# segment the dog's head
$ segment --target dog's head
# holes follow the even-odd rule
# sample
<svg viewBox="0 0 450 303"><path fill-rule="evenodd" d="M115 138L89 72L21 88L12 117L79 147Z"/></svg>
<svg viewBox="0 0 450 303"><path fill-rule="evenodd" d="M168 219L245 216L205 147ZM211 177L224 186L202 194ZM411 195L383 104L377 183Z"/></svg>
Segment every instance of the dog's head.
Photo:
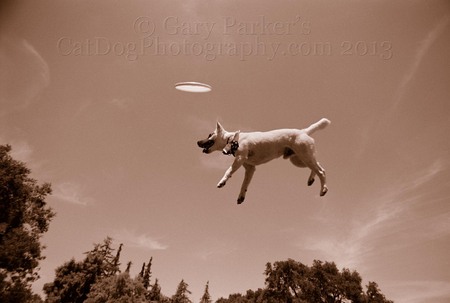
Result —
<svg viewBox="0 0 450 303"><path fill-rule="evenodd" d="M197 143L198 146L203 149L203 153L207 153L208 154L214 151L222 150L226 145L227 143L224 137L225 132L226 132L219 122L217 122L216 128L213 133L210 133L206 139L200 140Z"/></svg>

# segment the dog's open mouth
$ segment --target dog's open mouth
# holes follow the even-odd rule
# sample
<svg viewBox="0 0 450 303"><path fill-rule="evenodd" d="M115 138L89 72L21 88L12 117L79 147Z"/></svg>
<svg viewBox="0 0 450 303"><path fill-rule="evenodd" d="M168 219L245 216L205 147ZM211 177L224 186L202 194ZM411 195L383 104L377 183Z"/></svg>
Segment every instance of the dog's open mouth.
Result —
<svg viewBox="0 0 450 303"><path fill-rule="evenodd" d="M203 148L203 153L209 153L209 149L214 145L215 141L213 140L208 140L204 141L201 141L197 142L198 146L201 148Z"/></svg>

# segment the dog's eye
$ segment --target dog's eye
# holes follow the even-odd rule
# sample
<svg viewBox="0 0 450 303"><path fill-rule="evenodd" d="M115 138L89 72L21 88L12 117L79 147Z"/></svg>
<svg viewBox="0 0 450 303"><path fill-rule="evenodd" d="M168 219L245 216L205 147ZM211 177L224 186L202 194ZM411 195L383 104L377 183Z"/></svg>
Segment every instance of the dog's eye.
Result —
<svg viewBox="0 0 450 303"><path fill-rule="evenodd" d="M213 134L214 133L210 133L208 136L209 139Z"/></svg>

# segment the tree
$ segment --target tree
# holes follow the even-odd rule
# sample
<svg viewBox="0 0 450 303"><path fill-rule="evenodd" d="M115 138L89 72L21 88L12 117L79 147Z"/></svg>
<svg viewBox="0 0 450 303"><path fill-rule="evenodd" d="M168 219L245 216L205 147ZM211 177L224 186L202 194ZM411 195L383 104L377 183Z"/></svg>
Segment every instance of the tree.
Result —
<svg viewBox="0 0 450 303"><path fill-rule="evenodd" d="M209 293L209 281L208 281L205 287L204 293L200 301L200 303L210 303L212 302L211 297Z"/></svg>
<svg viewBox="0 0 450 303"><path fill-rule="evenodd" d="M41 251L45 248L40 242L41 236L48 231L49 223L55 214L46 204L45 199L51 192L51 186L47 183L40 185L29 176L31 172L24 163L13 159L10 154L12 146L6 145L0 145L0 295L1 301L5 303L12 302L16 303L29 302L36 299L31 290L31 283L39 278L37 271L39 262L44 259Z"/></svg>
<svg viewBox="0 0 450 303"><path fill-rule="evenodd" d="M116 271L120 272L120 268L119 270L120 264L120 256L122 249L123 245L122 242L119 246L118 250L114 259L113 258L112 267L116 269ZM128 265L131 266L131 264ZM128 270L128 267L127 268Z"/></svg>
<svg viewBox="0 0 450 303"><path fill-rule="evenodd" d="M151 257L143 273L143 276L142 276L144 288L147 290L150 285L151 271L152 261L152 257Z"/></svg>
<svg viewBox="0 0 450 303"><path fill-rule="evenodd" d="M176 293L172 296L171 301L173 303L192 303L192 302L187 295L192 293L188 290L188 284L182 279L177 288Z"/></svg>
<svg viewBox="0 0 450 303"><path fill-rule="evenodd" d="M77 262L73 259L56 269L56 276L53 282L44 285L44 291L47 296L46 302L51 303L82 303L87 297L93 285L102 278L113 276L119 271L117 265L116 258L113 254L114 250L110 247L112 242L111 238L107 237L102 244L95 244L94 249L86 253L85 259L81 262Z"/></svg>
<svg viewBox="0 0 450 303"><path fill-rule="evenodd" d="M361 278L357 272L351 272L347 269L344 269L341 274L337 268L335 262L324 262L315 260L311 268L309 277L312 281L315 287L309 292L305 292L305 298L309 300L319 300L316 302L334 302L339 303L349 301L353 303L363 303L363 292L361 284Z"/></svg>
<svg viewBox="0 0 450 303"><path fill-rule="evenodd" d="M247 303L254 302L247 298L246 295L243 295L239 293L233 293L235 294L230 294L227 299L223 298L219 298L216 302L217 303Z"/></svg>
<svg viewBox="0 0 450 303"><path fill-rule="evenodd" d="M389 300L387 300L383 294L381 292L376 282L370 282L367 286L366 296L367 298L367 303L393 303L393 301Z"/></svg>
<svg viewBox="0 0 450 303"><path fill-rule="evenodd" d="M139 278L131 279L127 272L107 277L101 279L92 286L87 298L84 302L87 303L140 303L146 301L145 295L146 291Z"/></svg>
<svg viewBox="0 0 450 303"><path fill-rule="evenodd" d="M278 302L308 302L339 303L347 302L358 303L364 302L365 300L361 284L362 279L356 271L351 271L343 268L342 272L338 270L334 262L324 262L315 260L312 266L310 267L290 259L286 261L275 262L273 267L269 262L266 266L266 279L267 293L266 298L274 299Z"/></svg>
<svg viewBox="0 0 450 303"><path fill-rule="evenodd" d="M159 303L166 302L170 302L170 300L161 293L161 287L159 284L158 279L155 279L155 282L150 289L147 294L147 300L149 300L151 302L161 302Z"/></svg>
<svg viewBox="0 0 450 303"><path fill-rule="evenodd" d="M129 274L131 267L132 263L130 260L127 264L127 266L125 272Z"/></svg>
<svg viewBox="0 0 450 303"><path fill-rule="evenodd" d="M312 282L307 279L309 272L309 268L302 264L291 259L286 260L288 261L275 262L273 268L271 263L267 263L265 272L266 278L266 284L268 292L268 296L280 302L285 302L289 303L294 302L298 302L303 292L309 291L312 287Z"/></svg>

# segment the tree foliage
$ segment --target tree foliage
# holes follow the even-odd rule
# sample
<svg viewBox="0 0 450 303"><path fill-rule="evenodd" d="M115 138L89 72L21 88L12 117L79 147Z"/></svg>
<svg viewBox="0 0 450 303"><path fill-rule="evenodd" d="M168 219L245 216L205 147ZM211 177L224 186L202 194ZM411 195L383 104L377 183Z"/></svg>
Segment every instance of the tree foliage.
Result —
<svg viewBox="0 0 450 303"><path fill-rule="evenodd" d="M56 269L56 276L53 282L44 285L44 291L47 296L46 302L53 303L82 303L87 297L91 289L92 285L102 278L113 276L119 271L118 264L119 262L113 254L113 250L111 246L112 239L107 237L102 244L96 244L93 250L87 252L84 260L78 263L73 259Z"/></svg>
<svg viewBox="0 0 450 303"><path fill-rule="evenodd" d="M140 279L132 279L127 272L115 275L114 275L101 279L93 285L84 303L141 303L146 301L146 291Z"/></svg>
<svg viewBox="0 0 450 303"><path fill-rule="evenodd" d="M205 288L202 298L200 299L200 303L210 303L212 302L211 297L209 293L209 281L208 281L205 287Z"/></svg>
<svg viewBox="0 0 450 303"><path fill-rule="evenodd" d="M265 272L266 278L266 287L255 292L250 290L245 295L239 294L231 294L228 299L220 298L216 303L305 303L394 303L385 298L381 293L376 283L370 281L365 294L361 285L362 280L359 274L355 271L351 271L344 268L341 272L336 266L334 262L324 262L316 260L313 262L312 266L308 266L289 258L288 260L275 262L274 264L267 263Z"/></svg>
<svg viewBox="0 0 450 303"><path fill-rule="evenodd" d="M176 292L171 298L171 302L174 303L192 303L191 299L190 301L188 294L189 296L191 293L188 289L188 287L189 285L182 279L177 288Z"/></svg>
<svg viewBox="0 0 450 303"><path fill-rule="evenodd" d="M30 283L39 278L37 271L39 262L45 258L42 254L43 246L40 242L40 238L48 229L49 223L54 215L53 211L46 204L45 199L51 192L51 184L38 185L36 180L29 176L31 172L24 163L13 159L10 154L12 146L6 145L0 145L0 295L1 301L6 303L11 302L15 303L37 301L36 296L32 295Z"/></svg>
<svg viewBox="0 0 450 303"><path fill-rule="evenodd" d="M161 293L161 288L156 278L154 285L150 285L152 257L148 264L144 264L140 273L134 278L130 277L131 262L128 262L125 272L121 273L119 268L120 262L120 256L123 245L121 243L115 255L112 246L112 239L108 237L100 244L95 244L94 249L86 253L85 259L78 262L73 259L65 263L56 269L54 281L43 285L47 303L83 303L107 303L150 302L154 301L159 302L169 302L169 299Z"/></svg>
<svg viewBox="0 0 450 303"><path fill-rule="evenodd" d="M393 301L389 300L387 300L380 290L377 283L375 282L370 282L367 286L367 290L366 295L367 299L367 303L393 303Z"/></svg>
<svg viewBox="0 0 450 303"><path fill-rule="evenodd" d="M267 289L270 295L280 301L287 302L312 302L335 303L351 302L354 303L363 303L367 301L361 285L362 280L360 276L357 272L346 269L339 271L334 262L324 262L315 260L310 268L305 265L288 258L288 261L275 262L273 267L269 262L266 267L266 281Z"/></svg>
<svg viewBox="0 0 450 303"><path fill-rule="evenodd" d="M152 262L153 258L151 257L148 263L145 267L145 269L142 276L144 288L147 290L150 285L151 274L152 274L151 270Z"/></svg>
<svg viewBox="0 0 450 303"><path fill-rule="evenodd" d="M82 262L77 262L73 259L57 269L55 280L45 285L44 290L47 295L46 302L51 303L61 302L86 303L123 303L127 302L136 303L154 302L163 303L191 303L189 286L183 279L178 285L175 293L170 298L162 294L160 285L157 278L152 285L150 278L152 274L151 269L153 257L148 263L144 263L140 272L134 279L130 277L131 262L128 262L126 270L121 274L119 268L122 244L114 256L111 246L112 240L108 236L102 244L96 244L93 250L86 253L86 257ZM339 270L334 262L324 262L315 260L310 267L291 259L266 264L265 272L265 287L255 290L249 290L244 294L237 293L231 294L226 298L219 298L215 303L394 303L384 297L375 281L368 283L366 292L363 291L361 277L357 272L346 269ZM199 303L212 303L208 281Z"/></svg>
<svg viewBox="0 0 450 303"><path fill-rule="evenodd" d="M158 279L155 279L155 281L150 290L148 291L147 296L148 301L153 302L153 301L160 302L166 302L170 300L162 294L161 291L161 287L159 284Z"/></svg>

